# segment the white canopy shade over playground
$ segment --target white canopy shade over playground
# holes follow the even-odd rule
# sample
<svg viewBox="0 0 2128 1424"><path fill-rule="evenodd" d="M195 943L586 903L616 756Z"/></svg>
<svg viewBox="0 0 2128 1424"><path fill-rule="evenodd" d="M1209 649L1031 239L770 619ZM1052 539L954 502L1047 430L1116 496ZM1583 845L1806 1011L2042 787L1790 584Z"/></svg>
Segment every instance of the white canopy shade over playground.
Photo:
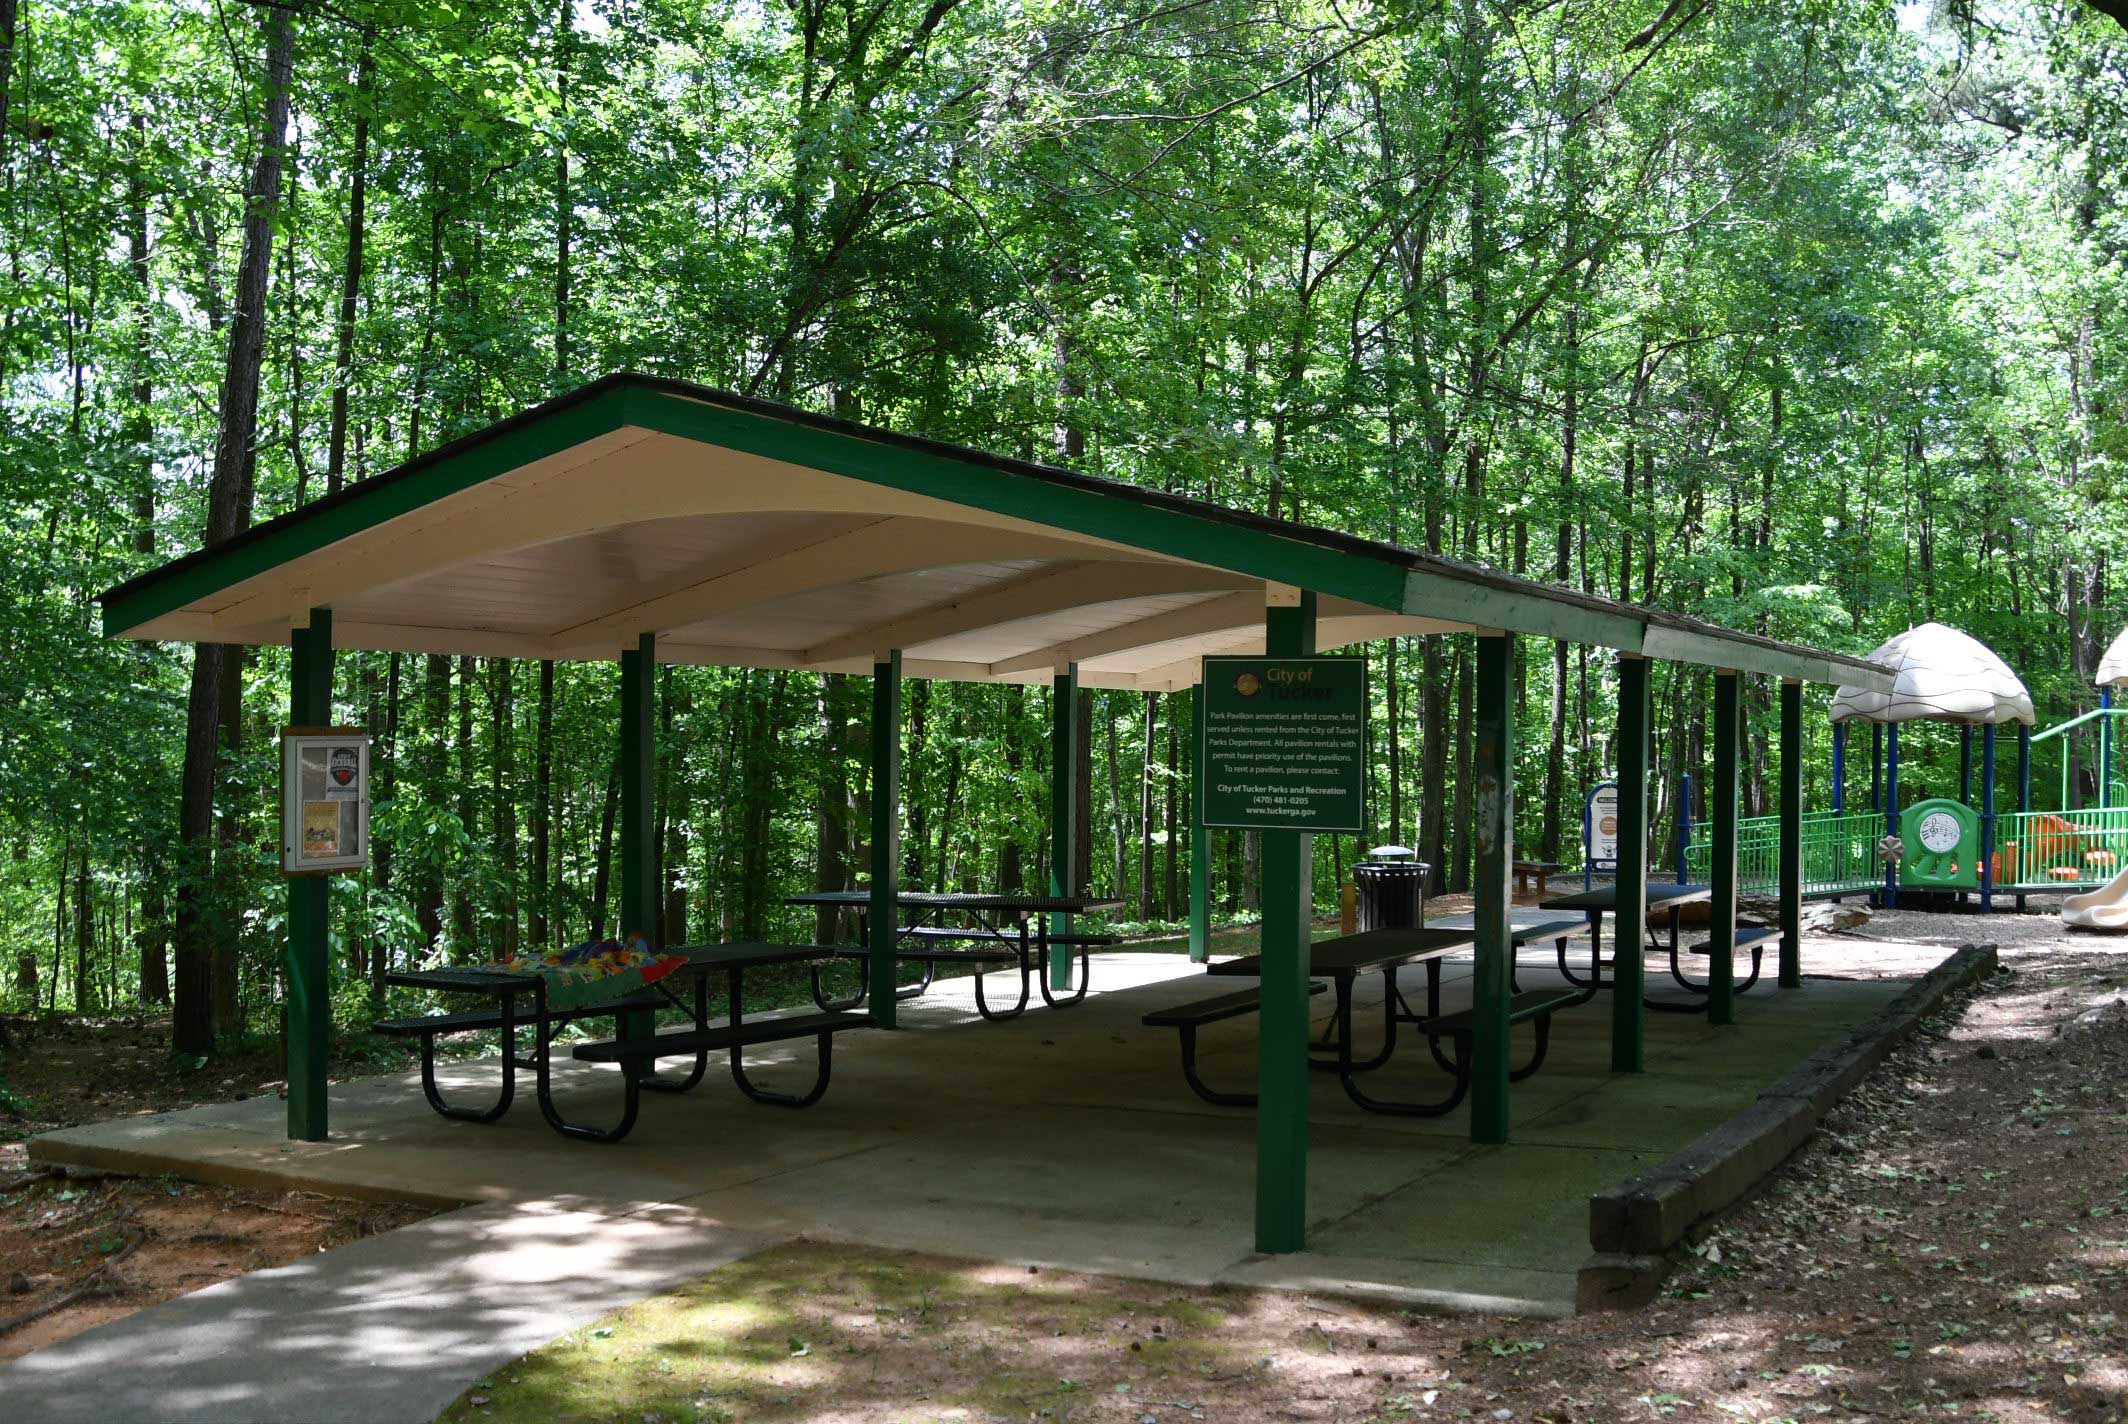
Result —
<svg viewBox="0 0 2128 1424"><path fill-rule="evenodd" d="M2128 628L2124 628L2120 634L2113 640L2100 660L2095 679L2096 684L2102 687L2128 687Z"/></svg>
<svg viewBox="0 0 2128 1424"><path fill-rule="evenodd" d="M1928 720L1968 725L2034 724L2035 717L2031 696L2023 683L1991 649L1964 632L1930 621L1895 636L1870 653L1870 660L1894 670L1891 690L1855 684L1839 686L1829 715L1835 723L1851 720L1892 724Z"/></svg>

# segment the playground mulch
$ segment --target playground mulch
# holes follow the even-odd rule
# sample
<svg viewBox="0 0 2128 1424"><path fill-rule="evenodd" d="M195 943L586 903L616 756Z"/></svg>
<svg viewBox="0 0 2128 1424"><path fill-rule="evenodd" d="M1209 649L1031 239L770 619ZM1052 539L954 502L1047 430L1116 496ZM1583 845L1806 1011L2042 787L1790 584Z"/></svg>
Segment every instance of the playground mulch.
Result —
<svg viewBox="0 0 2128 1424"><path fill-rule="evenodd" d="M1499 1421L1976 1419L2015 1424L2122 1421L2128 1410L2128 1100L2120 1070L2128 1049L2128 963L2104 941L2066 939L2050 918L1980 920L1884 915L1854 940L1996 938L2007 968L1945 1011L1839 1109L1758 1198L1696 1241L1649 1310L1555 1322L1432 1316L1330 1298L1175 1287L802 1242L755 1257L564 1337L477 1384L444 1416L450 1420L805 1421L997 1420L1076 1421L1479 1419Z"/></svg>

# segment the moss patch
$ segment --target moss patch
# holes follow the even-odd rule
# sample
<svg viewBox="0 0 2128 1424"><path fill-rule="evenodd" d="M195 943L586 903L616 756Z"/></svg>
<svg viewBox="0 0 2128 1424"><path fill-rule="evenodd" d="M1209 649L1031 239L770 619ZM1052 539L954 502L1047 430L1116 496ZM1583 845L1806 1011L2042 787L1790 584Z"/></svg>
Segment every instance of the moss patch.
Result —
<svg viewBox="0 0 2128 1424"><path fill-rule="evenodd" d="M1211 1337L1248 1304L1239 1292L1179 1293L1176 1287L811 1243L772 1249L572 1332L494 1373L461 1396L441 1417L447 1421L658 1421L790 1421L827 1417L886 1421L1084 1416L1095 1399L1114 1407L1135 1398L1168 1397L1249 1367Z"/></svg>

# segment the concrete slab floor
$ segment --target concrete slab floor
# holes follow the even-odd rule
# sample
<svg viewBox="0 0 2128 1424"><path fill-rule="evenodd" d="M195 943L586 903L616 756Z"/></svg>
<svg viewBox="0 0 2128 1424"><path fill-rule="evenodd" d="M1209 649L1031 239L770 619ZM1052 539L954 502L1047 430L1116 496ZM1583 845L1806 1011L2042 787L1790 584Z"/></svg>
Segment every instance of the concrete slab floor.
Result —
<svg viewBox="0 0 2128 1424"><path fill-rule="evenodd" d="M1418 1303L1558 1313L1571 1308L1575 1273L1586 1257L1588 1194L1650 1165L1749 1103L1775 1076L1893 999L1904 981L1809 982L1801 991L1762 990L1741 1000L1737 1026L1714 1030L1697 1017L1649 1015L1646 1074L1609 1072L1610 997L1556 1017L1547 1068L1513 1089L1514 1143L1479 1149L1468 1141L1468 1106L1436 1119L1382 1118L1350 1103L1333 1075L1315 1074L1311 1111L1309 1250L1267 1258L1253 1252L1254 1121L1250 1112L1204 1105L1182 1083L1175 1035L1139 1025L1150 1009L1237 987L1167 953L1097 955L1093 992L1082 1006L993 1025L976 1020L968 981L948 981L903 1006L904 1032L842 1036L831 1091L819 1106L793 1114L747 1103L716 1068L684 1097L647 1097L634 1135L613 1148L561 1139L541 1122L526 1082L505 1120L486 1126L442 1120L427 1109L412 1072L333 1086L329 1143L286 1143L280 1102L262 1099L59 1131L32 1143L33 1159L432 1202L591 1203L611 1212L678 1203L702 1229L756 1240L806 1236L1176 1280L1351 1291ZM1240 1019L1204 1035L1205 1074L1240 1088L1253 1084L1255 1023ZM1446 1083L1408 1028L1378 1090L1434 1097ZM563 1093L602 1118L618 1103L612 1072L567 1062L556 1071ZM809 1045L748 1056L767 1082L810 1072ZM493 1060L444 1069L445 1089L476 1100L495 1080ZM1556 983L1548 947L1524 952L1523 987ZM1467 961L1443 973L1446 1007L1468 1003ZM1381 1031L1379 981L1361 991L1362 1035Z"/></svg>

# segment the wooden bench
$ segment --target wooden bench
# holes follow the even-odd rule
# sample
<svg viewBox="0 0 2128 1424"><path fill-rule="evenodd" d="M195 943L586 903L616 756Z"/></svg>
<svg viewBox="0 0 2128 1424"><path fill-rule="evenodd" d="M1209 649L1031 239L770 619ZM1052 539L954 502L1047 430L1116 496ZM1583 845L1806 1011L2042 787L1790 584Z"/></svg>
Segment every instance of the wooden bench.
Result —
<svg viewBox="0 0 2128 1424"><path fill-rule="evenodd" d="M1255 1094L1225 1093L1211 1089L1199 1076L1196 1061L1196 1032L1201 1026L1260 1011L1261 988L1251 988L1148 1013L1141 1021L1144 1026L1158 1028L1173 1027L1180 1033L1184 1077L1191 1088L1204 1101L1223 1106L1254 1106L1258 1100ZM1306 989L1310 996L1326 992L1327 984L1311 980Z"/></svg>
<svg viewBox="0 0 2128 1424"><path fill-rule="evenodd" d="M554 1031L574 1021L662 1009L670 1002L656 989L644 989L617 999L547 1011L544 1026L515 1017L513 999L504 999L510 1013L502 1007L380 1020L371 1030L385 1037L418 1038L420 1042L423 1092L429 1104L440 1116L476 1122L495 1122L510 1108L514 1097L516 1067L534 1067L543 1061ZM504 1029L502 1086L496 1104L486 1109L461 1107L445 1102L436 1083L434 1049L437 1036ZM514 1032L522 1024L532 1025L538 1037L532 1059L521 1058L515 1051Z"/></svg>
<svg viewBox="0 0 2128 1424"><path fill-rule="evenodd" d="M1557 873L1563 867L1558 863L1535 860L1516 860L1511 863L1516 882L1518 895L1526 896L1545 893L1549 876ZM1533 891L1531 884L1533 878L1537 883Z"/></svg>
<svg viewBox="0 0 2128 1424"><path fill-rule="evenodd" d="M1509 1001L1508 1024L1534 1023L1534 1052L1529 1062L1519 1068L1510 1068L1510 1081L1523 1081L1541 1068L1548 1050L1550 1022L1553 1013L1589 1001L1586 993L1551 989L1516 992ZM1470 1070L1475 1024L1475 1008L1431 1018L1420 1025L1437 1060L1443 1068L1459 1077L1459 1086L1466 1086ZM1440 1039L1450 1040L1454 1056L1444 1058L1438 1045Z"/></svg>
<svg viewBox="0 0 2128 1424"><path fill-rule="evenodd" d="M602 1130L570 1124L571 1135L616 1142L631 1129L638 1109L639 1066L660 1058L728 1051L733 1079L742 1092L755 1101L777 1106L806 1107L825 1094L830 1079L833 1035L843 1031L872 1026L867 1016L830 1012L778 1018L767 1018L630 1039L619 1039L576 1045L571 1054L577 1061L621 1064L627 1093L623 1119L614 1129ZM803 1094L785 1094L758 1087L747 1078L742 1051L745 1047L810 1038L816 1039L816 1078L811 1088Z"/></svg>

